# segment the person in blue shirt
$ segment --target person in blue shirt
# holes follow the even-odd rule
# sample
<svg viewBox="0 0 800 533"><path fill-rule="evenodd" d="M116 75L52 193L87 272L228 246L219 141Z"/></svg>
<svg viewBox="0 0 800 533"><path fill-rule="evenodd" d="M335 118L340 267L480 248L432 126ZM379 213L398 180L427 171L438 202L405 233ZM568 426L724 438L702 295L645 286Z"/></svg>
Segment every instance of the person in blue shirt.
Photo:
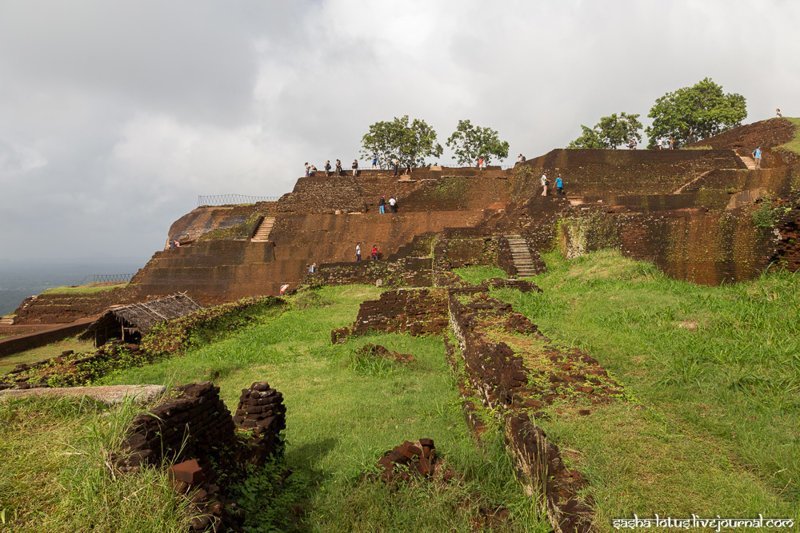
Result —
<svg viewBox="0 0 800 533"><path fill-rule="evenodd" d="M563 193L563 181L560 175L559 174L555 181L556 188L557 190L557 195L562 197Z"/></svg>
<svg viewBox="0 0 800 533"><path fill-rule="evenodd" d="M755 160L755 167L756 169L760 169L761 165L762 152L760 146L753 151L753 156Z"/></svg>

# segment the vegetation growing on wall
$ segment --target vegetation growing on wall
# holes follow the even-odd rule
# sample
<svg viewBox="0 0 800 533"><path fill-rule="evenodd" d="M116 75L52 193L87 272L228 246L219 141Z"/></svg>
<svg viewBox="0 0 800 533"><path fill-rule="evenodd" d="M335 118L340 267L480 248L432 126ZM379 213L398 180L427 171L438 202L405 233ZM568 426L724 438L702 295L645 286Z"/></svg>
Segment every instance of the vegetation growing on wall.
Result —
<svg viewBox="0 0 800 533"><path fill-rule="evenodd" d="M229 303L201 309L183 317L157 325L142 339L141 348L144 352L154 355L170 355L197 346L215 341L261 319L266 311L281 306L283 301L274 297L252 297Z"/></svg>
<svg viewBox="0 0 800 533"><path fill-rule="evenodd" d="M558 221L557 236L559 247L564 256L570 259L584 255L589 252L605 248L617 248L620 244L618 232L612 217L607 216L600 212L594 211L586 215L563 218Z"/></svg>
<svg viewBox="0 0 800 533"><path fill-rule="evenodd" d="M255 212L250 215L247 220L239 224L227 227L214 229L202 235L197 239L200 241L223 240L230 240L249 239L256 230L260 221L264 215L264 213Z"/></svg>

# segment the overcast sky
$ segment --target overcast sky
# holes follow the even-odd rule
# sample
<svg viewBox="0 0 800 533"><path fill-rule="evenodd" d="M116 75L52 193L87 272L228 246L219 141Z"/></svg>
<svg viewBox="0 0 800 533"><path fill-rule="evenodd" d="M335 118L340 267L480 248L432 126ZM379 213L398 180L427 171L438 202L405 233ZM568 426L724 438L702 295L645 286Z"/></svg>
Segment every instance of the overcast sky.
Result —
<svg viewBox="0 0 800 533"><path fill-rule="evenodd" d="M234 1L228 0L0 0L0 262L98 259L98 263L122 259L144 262L164 241L170 223L195 206L197 194L232 193L275 196L290 190L307 159L320 166L326 158L351 161L369 124L405 114L426 119L438 132L442 145L460 118L494 128L511 144L511 156L523 152L529 157L563 146L580 133L580 124L593 125L600 116L622 111L646 115L657 96L707 77L748 98L748 122L772 116L777 105L789 116L800 116L800 3L796 0L627 0L471 1L401 0Z"/></svg>

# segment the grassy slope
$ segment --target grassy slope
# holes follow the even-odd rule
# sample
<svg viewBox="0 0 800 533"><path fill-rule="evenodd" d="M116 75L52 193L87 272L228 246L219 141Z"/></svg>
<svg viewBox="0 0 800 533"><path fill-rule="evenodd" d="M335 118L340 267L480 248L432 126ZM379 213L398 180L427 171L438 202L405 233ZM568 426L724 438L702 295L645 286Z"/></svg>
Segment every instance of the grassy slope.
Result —
<svg viewBox="0 0 800 533"><path fill-rule="evenodd" d="M545 334L567 346L580 346L595 357L624 384L633 401L597 410L588 418L566 411L543 423L561 444L579 451L567 456L590 476L602 518L667 511L748 514L770 510L778 514L796 514L800 500L800 350L800 276L777 273L756 281L723 287L704 287L669 279L651 266L622 258L615 252L599 252L568 263L556 255L547 256L549 272L536 278L544 294L496 291L530 317Z"/></svg>
<svg viewBox="0 0 800 533"><path fill-rule="evenodd" d="M475 446L465 426L456 390L446 363L440 338L416 338L404 335L378 335L335 346L330 345L330 330L353 322L360 302L379 293L375 288L352 286L327 288L298 297L292 311L268 313L262 324L237 333L228 339L194 350L186 355L141 368L121 372L106 381L116 383L168 383L215 379L228 406L234 409L241 389L254 381L265 380L284 393L287 410L287 460L296 477L306 481L297 498L306 499L306 527L323 531L370 530L466 530L481 506L506 505L512 509L513 529L541 530L547 528L533 516L531 504L516 483L498 433L481 450ZM449 464L465 478L460 483L424 485L392 492L379 483L359 479L363 472L372 471L380 454L407 439L412 440L431 436ZM354 348L373 341L400 352L413 354L417 360L407 367L391 364L368 365L352 357Z"/></svg>
<svg viewBox="0 0 800 533"><path fill-rule="evenodd" d="M155 532L186 531L188 522L185 500L177 500L164 470L149 469L139 473L111 478L106 463L107 451L117 449L123 430L139 408L128 404L110 411L93 401L39 399L0 402L0 530L19 531L83 531L93 528L98 531Z"/></svg>
<svg viewBox="0 0 800 533"><path fill-rule="evenodd" d="M94 346L92 341L86 341L75 338L69 338L48 345L0 358L0 374L3 374L13 369L17 364L37 362L60 355L63 351L72 350L76 352L89 351L93 350Z"/></svg>
<svg viewBox="0 0 800 533"><path fill-rule="evenodd" d="M66 294L79 295L94 294L126 287L128 283L120 283L118 284L94 284L75 286L62 286L45 289L41 294Z"/></svg>
<svg viewBox="0 0 800 533"><path fill-rule="evenodd" d="M472 284L479 284L483 281L493 278L499 278L504 279L509 276L499 267L488 265L478 265L474 266L453 269L453 271L466 281Z"/></svg>
<svg viewBox="0 0 800 533"><path fill-rule="evenodd" d="M786 117L786 119L792 122L795 126L795 136L792 140L785 144L778 147L778 148L788 150L800 155L800 118L790 118Z"/></svg>

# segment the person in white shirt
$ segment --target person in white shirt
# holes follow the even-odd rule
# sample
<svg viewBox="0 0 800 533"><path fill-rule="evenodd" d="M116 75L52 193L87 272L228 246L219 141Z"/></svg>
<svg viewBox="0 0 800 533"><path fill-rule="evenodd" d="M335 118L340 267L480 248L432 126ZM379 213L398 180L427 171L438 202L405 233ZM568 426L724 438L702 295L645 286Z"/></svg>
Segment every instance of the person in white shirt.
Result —
<svg viewBox="0 0 800 533"><path fill-rule="evenodd" d="M546 174L542 174L540 181L541 184L543 189L541 196L547 196L548 194L548 184L549 182L547 177Z"/></svg>

